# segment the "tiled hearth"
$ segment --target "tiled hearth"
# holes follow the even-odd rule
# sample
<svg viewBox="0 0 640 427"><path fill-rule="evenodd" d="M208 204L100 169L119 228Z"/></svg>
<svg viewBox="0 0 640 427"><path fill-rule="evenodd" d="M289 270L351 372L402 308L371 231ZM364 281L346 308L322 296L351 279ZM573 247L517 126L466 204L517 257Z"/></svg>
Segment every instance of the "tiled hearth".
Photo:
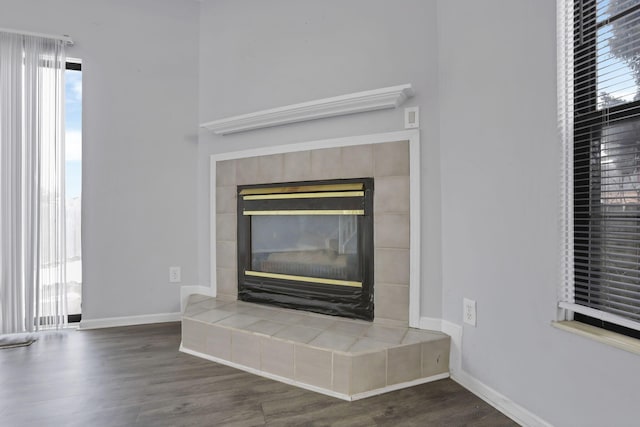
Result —
<svg viewBox="0 0 640 427"><path fill-rule="evenodd" d="M417 384L448 377L450 337L441 333L348 319L200 295L191 295L183 316L182 351L268 377L347 400L353 400Z"/></svg>

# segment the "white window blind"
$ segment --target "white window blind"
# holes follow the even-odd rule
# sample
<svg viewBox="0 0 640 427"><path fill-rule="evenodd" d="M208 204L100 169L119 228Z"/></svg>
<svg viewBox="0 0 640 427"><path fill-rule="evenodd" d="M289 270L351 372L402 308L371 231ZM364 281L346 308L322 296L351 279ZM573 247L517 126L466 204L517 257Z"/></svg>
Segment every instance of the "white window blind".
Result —
<svg viewBox="0 0 640 427"><path fill-rule="evenodd" d="M640 331L640 0L560 0L558 13L559 117L563 143L563 282L559 306L570 317L577 313L593 320L605 322Z"/></svg>

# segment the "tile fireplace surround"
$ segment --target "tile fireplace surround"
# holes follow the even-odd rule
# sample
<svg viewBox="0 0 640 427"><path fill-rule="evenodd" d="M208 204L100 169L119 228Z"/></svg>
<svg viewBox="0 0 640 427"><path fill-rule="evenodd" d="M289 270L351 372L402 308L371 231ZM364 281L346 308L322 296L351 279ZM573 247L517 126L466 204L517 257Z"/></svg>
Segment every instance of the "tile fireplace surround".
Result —
<svg viewBox="0 0 640 427"><path fill-rule="evenodd" d="M237 185L349 178L374 177L374 317L376 322L404 326L408 325L409 313L409 261L410 257L409 184L409 143L405 141L311 150L231 160L219 161L216 168L216 272L217 296L235 299L237 295L237 244L236 240L237 218Z"/></svg>
<svg viewBox="0 0 640 427"><path fill-rule="evenodd" d="M215 278L217 298L194 294L188 300L183 317L182 351L257 374L347 400L353 400L442 378L448 377L450 338L442 333L409 328L410 309L410 262L411 258L410 189L411 177L410 143L407 139L394 142L382 142L314 149L215 161L215 219ZM237 301L237 185L246 185L365 177L374 177L374 322L366 322Z"/></svg>

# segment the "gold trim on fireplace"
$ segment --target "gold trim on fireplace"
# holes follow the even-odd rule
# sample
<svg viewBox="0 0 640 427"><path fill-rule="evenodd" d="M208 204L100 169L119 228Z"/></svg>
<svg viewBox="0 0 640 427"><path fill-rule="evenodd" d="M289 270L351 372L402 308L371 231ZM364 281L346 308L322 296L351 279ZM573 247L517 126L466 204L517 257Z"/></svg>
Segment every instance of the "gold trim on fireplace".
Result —
<svg viewBox="0 0 640 427"><path fill-rule="evenodd" d="M253 216L272 215L364 215L364 210L256 210L254 211L247 210L243 211L243 216L248 216L255 215Z"/></svg>
<svg viewBox="0 0 640 427"><path fill-rule="evenodd" d="M275 194L253 195L242 196L244 200L265 200L288 199L298 199L321 198L330 198L353 197L364 197L364 191L346 191L342 192L331 192L309 193L289 193Z"/></svg>
<svg viewBox="0 0 640 427"><path fill-rule="evenodd" d="M344 183L342 184L329 184L311 185L291 186L273 187L251 188L242 189L239 194L242 196L249 195L276 194L293 193L318 192L339 191L345 191L364 190L364 183Z"/></svg>
<svg viewBox="0 0 640 427"><path fill-rule="evenodd" d="M245 270L245 275L259 277L278 279L289 280L313 283L317 283L353 287L362 287L362 282L349 281L332 279L318 278L303 276L290 275L286 274L269 273Z"/></svg>

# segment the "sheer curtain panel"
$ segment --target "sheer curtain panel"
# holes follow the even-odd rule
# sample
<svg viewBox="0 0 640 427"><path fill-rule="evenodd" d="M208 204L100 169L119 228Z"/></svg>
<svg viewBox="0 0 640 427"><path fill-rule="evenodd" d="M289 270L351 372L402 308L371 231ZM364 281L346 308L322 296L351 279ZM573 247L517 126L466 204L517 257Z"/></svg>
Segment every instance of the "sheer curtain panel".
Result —
<svg viewBox="0 0 640 427"><path fill-rule="evenodd" d="M0 333L30 332L38 329L63 326L66 321L66 303L64 173L64 91L65 41L0 31Z"/></svg>

